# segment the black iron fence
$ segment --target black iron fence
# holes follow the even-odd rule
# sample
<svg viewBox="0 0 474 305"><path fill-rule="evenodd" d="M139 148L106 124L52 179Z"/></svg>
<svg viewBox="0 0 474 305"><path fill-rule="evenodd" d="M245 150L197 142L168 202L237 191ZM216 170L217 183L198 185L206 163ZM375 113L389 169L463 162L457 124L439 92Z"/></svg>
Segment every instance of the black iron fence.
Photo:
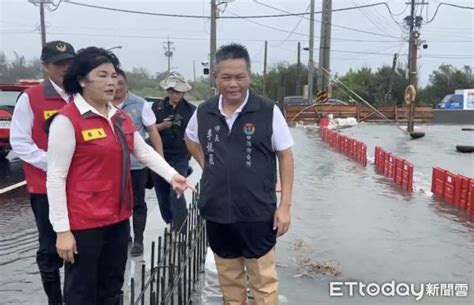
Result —
<svg viewBox="0 0 474 305"><path fill-rule="evenodd" d="M169 230L165 228L164 235L158 237L157 244L152 241L151 248L151 267L149 275L147 276L145 263L141 267L141 273L140 284L136 286L136 279L132 277L130 284L130 304L133 305L181 305L196 304L195 299L195 293L199 285L199 276L203 271L205 261L207 245L207 240L205 224L199 213L197 206L199 198L199 192L193 194L191 203L188 210L188 215L181 228L180 233Z"/></svg>

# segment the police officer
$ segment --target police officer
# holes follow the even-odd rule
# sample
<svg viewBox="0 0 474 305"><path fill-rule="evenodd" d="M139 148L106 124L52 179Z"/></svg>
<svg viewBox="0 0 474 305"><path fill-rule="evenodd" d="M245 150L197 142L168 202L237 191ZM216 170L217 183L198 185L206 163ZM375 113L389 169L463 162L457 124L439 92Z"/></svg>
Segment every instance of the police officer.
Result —
<svg viewBox="0 0 474 305"><path fill-rule="evenodd" d="M182 176L188 176L190 155L187 149L184 140L185 129L196 107L187 101L184 97L185 92L189 91L191 87L185 79L179 73L173 72L160 82L161 87L166 91L168 96L165 99L154 102L152 108L156 116L156 123L162 139L164 155L165 160L179 172ZM156 175L153 175L154 185L156 194L159 204L161 215L163 219L166 223L172 223L172 230L178 231L182 225L187 215L186 202L185 197L177 198L176 194L164 180Z"/></svg>
<svg viewBox="0 0 474 305"><path fill-rule="evenodd" d="M75 54L75 51L71 44L63 41L52 41L47 43L42 50L41 57L43 68L47 77L44 82L28 89L20 96L14 110L10 132L10 142L12 149L23 162L23 168L27 184L27 188L30 194L30 200L38 231L39 247L36 256L37 263L39 268L44 290L48 298L49 304L62 304L62 298L59 269L62 265L62 260L57 254L55 245L56 241L56 235L51 226L49 219L49 209L46 191L47 135L45 131L45 121L60 109L67 104L68 96L63 89L63 77Z"/></svg>
<svg viewBox="0 0 474 305"><path fill-rule="evenodd" d="M94 47L88 47L77 54L64 78L64 85L66 92L72 95L72 101L55 116L50 126L47 177L47 190L50 206L50 220L57 235L56 247L59 256L66 261L65 268L64 301L66 305L122 305L123 297L122 289L127 258L128 231L127 227L133 203L130 172L130 153L169 182L180 196L188 186L187 180L176 172L157 152L147 145L130 118L123 110L118 109L111 104L116 88L116 69L119 65L118 59L109 51Z"/></svg>
<svg viewBox="0 0 474 305"><path fill-rule="evenodd" d="M117 69L117 88L112 103L118 108L123 110L129 115L138 131L143 138L149 137L151 143L157 152L163 155L161 138L155 123L156 119L155 115L151 109L151 105L145 100L128 91L128 81L125 73L122 69ZM131 154L131 174L133 195L134 199L133 210L133 224L134 240L131 252L131 256L138 256L143 254L143 235L145 228L147 217L147 206L145 200L145 188L148 175L148 170Z"/></svg>
<svg viewBox="0 0 474 305"><path fill-rule="evenodd" d="M250 61L248 52L244 46L237 44L230 44L220 48L216 54L214 74L219 95L211 98L199 106L189 123L186 132L186 143L190 152L203 168L199 206L201 214L206 220L207 232L210 246L215 255L216 264L223 297L226 304L239 305L245 304L246 300L247 273L256 305L278 304L278 279L276 274L274 249L277 237L282 235L289 229L293 176L292 138L285 120L275 103L249 90L250 82ZM276 159L278 159L282 190L280 203L277 208L275 185L277 180Z"/></svg>

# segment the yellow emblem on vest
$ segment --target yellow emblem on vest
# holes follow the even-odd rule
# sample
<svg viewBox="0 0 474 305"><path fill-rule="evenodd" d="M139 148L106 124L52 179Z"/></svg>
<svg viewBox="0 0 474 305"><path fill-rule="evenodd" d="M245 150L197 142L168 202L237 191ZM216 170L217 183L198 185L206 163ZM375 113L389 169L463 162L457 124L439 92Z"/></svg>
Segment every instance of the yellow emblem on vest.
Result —
<svg viewBox="0 0 474 305"><path fill-rule="evenodd" d="M107 136L103 128L98 128L94 129L90 129L81 131L83 138L84 141L89 141L104 138L108 137Z"/></svg>
<svg viewBox="0 0 474 305"><path fill-rule="evenodd" d="M52 116L58 112L58 110L47 110L43 112L44 118L46 120L47 120Z"/></svg>

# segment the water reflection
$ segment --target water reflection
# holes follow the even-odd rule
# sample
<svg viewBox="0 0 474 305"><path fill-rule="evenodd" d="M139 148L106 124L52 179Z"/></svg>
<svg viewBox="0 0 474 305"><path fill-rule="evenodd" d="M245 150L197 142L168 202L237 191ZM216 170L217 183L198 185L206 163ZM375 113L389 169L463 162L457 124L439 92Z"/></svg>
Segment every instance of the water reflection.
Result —
<svg viewBox="0 0 474 305"><path fill-rule="evenodd" d="M474 293L470 292L468 298L424 298L420 303L411 298L360 298L330 298L328 292L330 280L356 280L381 283L393 280L409 282L468 283L471 291L474 287L473 272L474 234L474 224L464 211L448 205L429 195L432 166L438 165L473 178L472 156L459 155L449 149L453 144L464 139L465 135L458 135L454 127L424 127L427 136L420 141L411 141L392 126L363 124L355 128L348 129L343 132L368 144L369 155L373 157L373 148L378 144L415 164L415 193L403 192L388 179L375 172L373 165L363 167L319 140L318 130L307 128L294 128L296 172L291 230L278 241L277 257L281 293L291 305L340 304L474 304ZM36 230L27 194L24 190L18 190L0 198L0 297L5 304L45 304L35 261ZM341 273L334 277L323 275L294 278L299 273L294 259L299 255L320 262L333 262L340 265ZM0 166L1 180L0 185L21 181L20 164L16 162L8 166ZM140 278L142 258L128 261L127 277ZM157 213L156 219L150 220L150 228L155 225L158 233L164 230ZM294 246L299 240L308 245L308 250L302 253ZM156 206L154 194L147 192L148 207ZM145 254L144 261L148 263L149 254Z"/></svg>

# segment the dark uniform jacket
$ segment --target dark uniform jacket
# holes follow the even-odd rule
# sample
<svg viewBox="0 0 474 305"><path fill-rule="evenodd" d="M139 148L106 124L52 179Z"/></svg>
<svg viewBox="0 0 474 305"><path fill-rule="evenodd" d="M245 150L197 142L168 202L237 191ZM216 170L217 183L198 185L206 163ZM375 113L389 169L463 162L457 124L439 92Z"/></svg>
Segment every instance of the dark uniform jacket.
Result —
<svg viewBox="0 0 474 305"><path fill-rule="evenodd" d="M224 117L218 109L218 95L201 104L197 109L198 131L198 136L205 158L205 164L201 181L201 192L199 203L201 214L205 219L215 222L227 224L229 223L267 221L273 217L276 207L276 196L275 192L276 176L276 154L272 147L273 118L274 103L250 90L248 102L244 107L230 130Z"/></svg>
<svg viewBox="0 0 474 305"><path fill-rule="evenodd" d="M187 150L184 140L185 130L188 123L196 108L196 107L184 99L174 108L170 105L168 96L167 98L154 102L152 109L156 117L156 123L158 124L163 122L163 120L171 116L173 117L172 126L171 128L160 131L160 135L162 140L165 159L169 162L176 162L185 160L189 160L191 156Z"/></svg>

